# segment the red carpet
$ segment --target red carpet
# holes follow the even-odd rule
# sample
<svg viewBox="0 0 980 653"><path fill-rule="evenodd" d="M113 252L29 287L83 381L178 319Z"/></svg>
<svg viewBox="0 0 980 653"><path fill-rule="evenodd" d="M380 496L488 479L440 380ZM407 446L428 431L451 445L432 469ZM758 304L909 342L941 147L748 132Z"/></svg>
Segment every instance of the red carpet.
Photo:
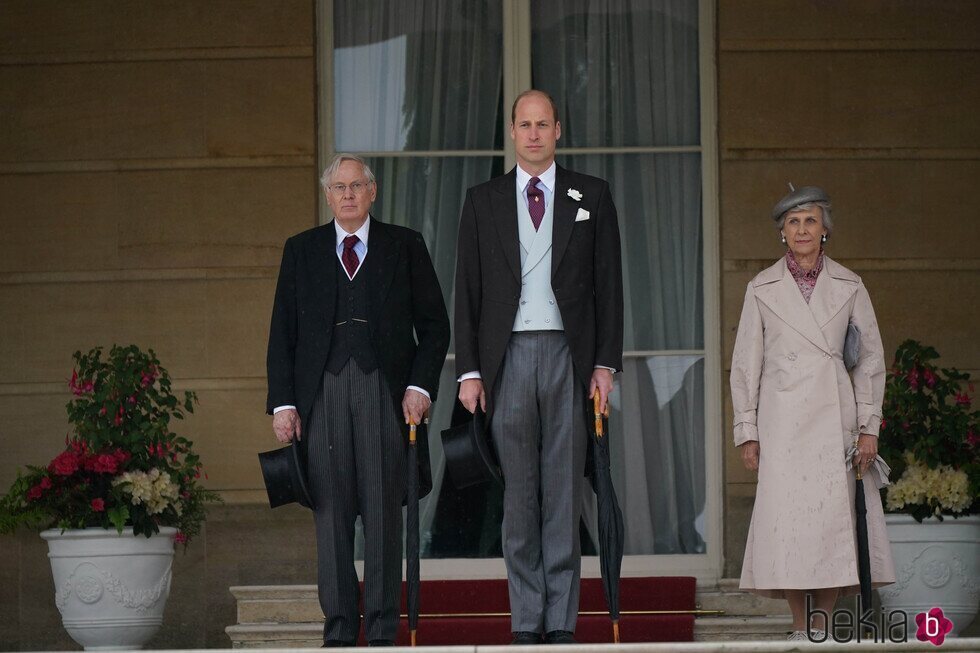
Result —
<svg viewBox="0 0 980 653"><path fill-rule="evenodd" d="M482 645L509 644L511 639L508 593L506 579L465 581L422 581L420 602L422 617L419 621L417 645ZM623 613L631 612L695 610L695 579L691 577L622 578L620 589L620 608ZM672 642L693 641L694 614L622 614L620 621L621 642ZM612 630L600 579L583 579L576 639L583 643L612 643ZM407 645L409 641L407 622L403 618L396 644ZM402 614L405 609L403 592Z"/></svg>

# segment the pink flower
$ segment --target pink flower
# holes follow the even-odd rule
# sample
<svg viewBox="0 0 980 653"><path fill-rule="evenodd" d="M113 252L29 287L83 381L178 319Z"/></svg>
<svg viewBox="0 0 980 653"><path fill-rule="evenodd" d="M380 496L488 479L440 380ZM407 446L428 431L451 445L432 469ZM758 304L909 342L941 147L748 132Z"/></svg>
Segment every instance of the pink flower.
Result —
<svg viewBox="0 0 980 653"><path fill-rule="evenodd" d="M81 460L79 455L72 451L65 451L58 455L49 465L49 471L61 476L71 476L79 469Z"/></svg>
<svg viewBox="0 0 980 653"><path fill-rule="evenodd" d="M69 380L68 385L72 392L76 396L82 396L82 390L78 384L78 379L77 370L73 370L71 379Z"/></svg>
<svg viewBox="0 0 980 653"><path fill-rule="evenodd" d="M99 498L96 498L91 501L91 507L93 511L98 512L103 512L105 509L105 504L103 499Z"/></svg>
<svg viewBox="0 0 980 653"><path fill-rule="evenodd" d="M175 536L175 543L182 544L187 543L187 535L182 532L178 531Z"/></svg>
<svg viewBox="0 0 980 653"><path fill-rule="evenodd" d="M114 455L104 453L98 455L95 459L93 467L94 471L98 473L105 473L112 474L116 473L118 465L118 460Z"/></svg>
<svg viewBox="0 0 980 653"><path fill-rule="evenodd" d="M916 390L918 388L919 380L919 373L917 368L913 367L907 373L905 377L910 386L912 390Z"/></svg>
<svg viewBox="0 0 980 653"><path fill-rule="evenodd" d="M128 396L127 402L133 406L136 402L136 396L135 394Z"/></svg>
<svg viewBox="0 0 980 653"><path fill-rule="evenodd" d="M885 429L887 424L887 420L883 418L881 419L880 430L884 430Z"/></svg>
<svg viewBox="0 0 980 653"><path fill-rule="evenodd" d="M104 405L100 410L98 414L100 415L98 416L105 416L107 413L107 409Z"/></svg>
<svg viewBox="0 0 980 653"><path fill-rule="evenodd" d="M39 485L35 485L28 490L27 497L30 500L36 500L42 496L42 489Z"/></svg>
<svg viewBox="0 0 980 653"><path fill-rule="evenodd" d="M955 400L956 404L968 407L971 405L971 399L967 393L959 393L955 395Z"/></svg>
<svg viewBox="0 0 980 653"><path fill-rule="evenodd" d="M968 431L966 439L968 444L971 448L977 446L980 442L980 437L975 433L971 430Z"/></svg>
<svg viewBox="0 0 980 653"><path fill-rule="evenodd" d="M45 476L40 480L39 486L43 489L49 489L53 486L50 477Z"/></svg>
<svg viewBox="0 0 980 653"><path fill-rule="evenodd" d="M927 387L934 388L937 378L935 374L929 369L924 369L923 374Z"/></svg>

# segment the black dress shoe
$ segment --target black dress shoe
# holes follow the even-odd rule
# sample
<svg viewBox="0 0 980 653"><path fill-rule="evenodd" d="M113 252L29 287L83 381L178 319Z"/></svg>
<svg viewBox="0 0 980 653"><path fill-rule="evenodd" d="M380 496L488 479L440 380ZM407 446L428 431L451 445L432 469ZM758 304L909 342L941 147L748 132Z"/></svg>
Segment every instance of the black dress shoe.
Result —
<svg viewBox="0 0 980 653"><path fill-rule="evenodd" d="M394 641L386 639L375 639L369 641L368 646L375 647L394 647Z"/></svg>
<svg viewBox="0 0 980 653"><path fill-rule="evenodd" d="M513 633L513 639L510 645L536 645L541 643L541 636L537 633L518 631Z"/></svg>
<svg viewBox="0 0 980 653"><path fill-rule="evenodd" d="M577 644L572 632L561 630L555 630L547 633L545 637L545 644Z"/></svg>
<svg viewBox="0 0 980 653"><path fill-rule="evenodd" d="M355 646L355 643L343 640L327 639L322 646L324 648L343 647L347 648L351 648Z"/></svg>

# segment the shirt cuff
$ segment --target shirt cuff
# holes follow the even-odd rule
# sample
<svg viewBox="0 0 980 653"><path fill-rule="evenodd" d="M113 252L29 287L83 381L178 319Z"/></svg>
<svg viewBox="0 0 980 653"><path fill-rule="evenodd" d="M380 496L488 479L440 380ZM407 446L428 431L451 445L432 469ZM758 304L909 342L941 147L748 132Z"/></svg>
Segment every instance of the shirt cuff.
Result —
<svg viewBox="0 0 980 653"><path fill-rule="evenodd" d="M471 371L460 376L457 380L457 382L461 382L465 380L475 379L482 380L482 374L478 371Z"/></svg>
<svg viewBox="0 0 980 653"><path fill-rule="evenodd" d="M614 374L618 371L615 368L601 365L596 365L595 364L594 369L604 369L608 370L612 373Z"/></svg>
<svg viewBox="0 0 980 653"><path fill-rule="evenodd" d="M285 405L274 408L273 413L274 414L275 414L281 411L289 409L296 410L296 407L292 405Z"/></svg>
<svg viewBox="0 0 980 653"><path fill-rule="evenodd" d="M408 385L406 390L414 390L425 396L431 403L431 397L429 393L424 389L420 387L412 385Z"/></svg>

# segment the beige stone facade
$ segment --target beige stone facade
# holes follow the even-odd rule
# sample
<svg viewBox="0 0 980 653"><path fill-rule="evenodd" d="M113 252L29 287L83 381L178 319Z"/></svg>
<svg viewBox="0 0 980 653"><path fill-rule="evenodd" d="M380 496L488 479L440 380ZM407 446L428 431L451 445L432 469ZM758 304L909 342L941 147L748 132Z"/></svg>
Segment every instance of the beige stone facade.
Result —
<svg viewBox="0 0 980 653"><path fill-rule="evenodd" d="M71 352L97 344L132 343L154 348L181 388L196 389L202 405L183 433L195 440L209 473L209 486L222 492L228 505L214 511L199 542L177 558L173 597L156 647L227 647L223 628L235 620L230 584L314 582L312 528L301 510L267 510L255 453L273 445L264 409L264 358L270 308L281 246L287 236L317 223L316 33L314 0L185 0L170 3L9 0L0 5L0 469L0 487L7 488L20 465L48 460L63 445ZM782 252L767 213L788 182L823 185L833 196L837 229L828 251L862 276L872 296L888 352L907 336L927 341L942 353L944 363L976 374L980 368L977 307L980 302L980 235L974 191L980 176L980 48L980 4L964 0L939 3L885 0L826 3L797 0L719 0L716 27L722 278L705 280L721 289L724 385L745 283ZM0 650L71 648L53 605L44 545L35 534L0 537ZM725 576L738 575L755 485L731 446L729 400L725 391L725 431L717 434L725 453Z"/></svg>

